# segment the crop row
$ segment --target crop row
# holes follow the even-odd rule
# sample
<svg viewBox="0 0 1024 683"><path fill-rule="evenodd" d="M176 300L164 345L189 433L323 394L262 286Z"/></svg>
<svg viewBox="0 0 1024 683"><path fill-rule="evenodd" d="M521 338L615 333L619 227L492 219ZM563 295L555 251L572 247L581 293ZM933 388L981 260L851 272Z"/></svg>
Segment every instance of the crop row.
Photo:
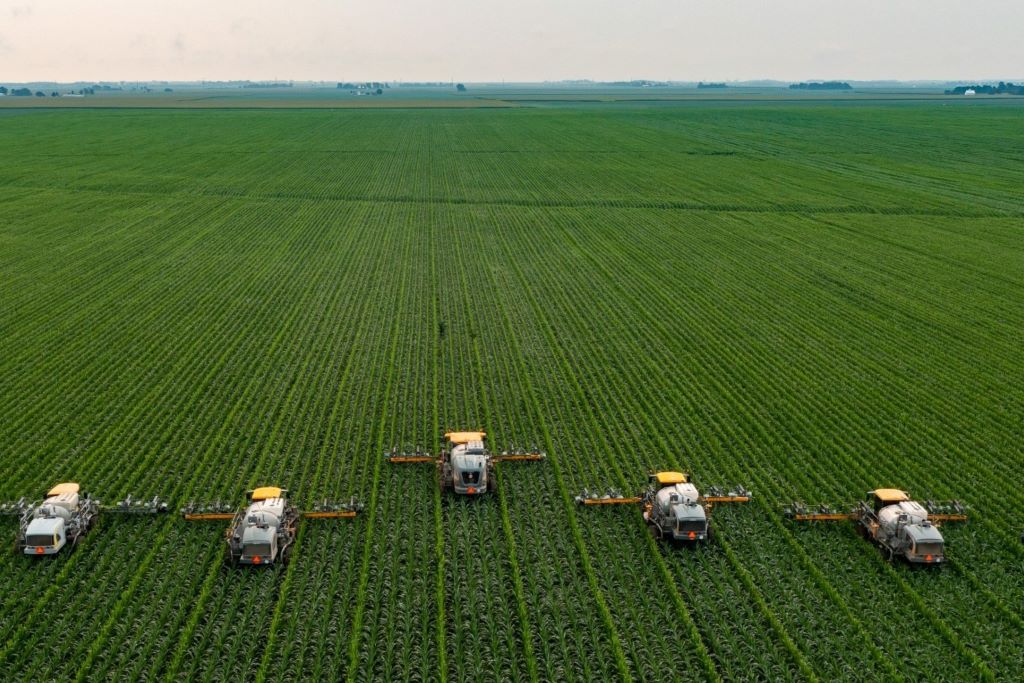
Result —
<svg viewBox="0 0 1024 683"><path fill-rule="evenodd" d="M47 564L0 556L0 667L21 679L467 680L487 675L505 680L799 680L1011 677L1023 658L1019 535L1020 381L1019 171L973 123L1000 128L1004 145L1020 137L1001 110L935 124L963 136L933 137L913 112L637 108L633 111L470 112L208 112L200 130L182 113L75 115L51 131L52 113L5 121L0 140L19 162L0 167L0 329L0 457L3 499L41 490L57 477L78 480L106 499L158 493L172 500L227 499L260 482L287 485L300 503L359 494L369 507L357 520L303 522L293 563L264 572L236 572L220 565L222 527L170 520L104 520L80 549ZM923 497L960 497L972 506L969 525L945 528L952 565L932 573L888 564L847 525L802 528L783 521L778 507L793 498L845 503L875 485L897 485ZM690 550L651 540L635 509L578 510L571 499L581 486L642 487L650 468L688 469L699 483L745 484L756 492L751 506L715 509L715 541ZM471 501L441 497L430 466L384 464L383 447L408 443L436 449L445 428L487 429L493 448L535 442L551 455L544 463L501 463L495 497ZM48 143L47 155L22 147L27 139Z"/></svg>

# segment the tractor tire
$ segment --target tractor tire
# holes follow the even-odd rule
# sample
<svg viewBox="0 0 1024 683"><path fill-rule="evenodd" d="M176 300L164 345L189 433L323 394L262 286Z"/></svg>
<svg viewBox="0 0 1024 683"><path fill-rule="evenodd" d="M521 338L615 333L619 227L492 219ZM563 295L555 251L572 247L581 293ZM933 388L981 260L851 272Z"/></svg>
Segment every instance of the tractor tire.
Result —
<svg viewBox="0 0 1024 683"><path fill-rule="evenodd" d="M662 540L663 536L662 532L660 528L657 524L652 523L648 523L648 529L651 536L656 540Z"/></svg>

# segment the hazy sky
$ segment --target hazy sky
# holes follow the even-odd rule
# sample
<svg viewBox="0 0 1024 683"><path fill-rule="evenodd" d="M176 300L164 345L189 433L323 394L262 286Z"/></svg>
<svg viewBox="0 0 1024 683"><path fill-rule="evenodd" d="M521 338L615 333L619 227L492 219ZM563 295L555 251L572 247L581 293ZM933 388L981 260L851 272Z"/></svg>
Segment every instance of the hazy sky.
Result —
<svg viewBox="0 0 1024 683"><path fill-rule="evenodd" d="M1024 77L1024 0L511 0L0 0L0 82L164 79L168 80L219 79L537 81L569 78L711 80L771 78L790 80L817 78L870 79L971 79Z"/></svg>

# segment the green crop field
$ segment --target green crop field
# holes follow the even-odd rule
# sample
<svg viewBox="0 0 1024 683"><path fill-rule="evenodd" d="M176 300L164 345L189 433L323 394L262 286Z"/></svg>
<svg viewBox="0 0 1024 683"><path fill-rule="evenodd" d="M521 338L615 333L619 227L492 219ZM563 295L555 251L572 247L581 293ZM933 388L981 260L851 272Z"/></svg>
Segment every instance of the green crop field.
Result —
<svg viewBox="0 0 1024 683"><path fill-rule="evenodd" d="M38 560L13 553L17 518L0 517L0 669L7 680L324 681L1016 680L1024 660L1024 352L1024 107L1019 100L522 103L507 109L10 109L0 112L0 498L38 497L54 482L72 480L105 501L160 494L176 509L193 500L242 502L244 490L263 483L286 486L300 506L358 496L367 507L356 519L303 521L290 564L259 569L226 568L222 522L187 523L178 514L132 519L106 515L73 552ZM968 524L944 526L949 563L924 570L886 561L849 523L799 526L781 514L787 501L851 503L878 485L903 488L922 498L959 499L970 506ZM634 507L582 508L572 498L585 486L640 491L652 469L686 469L698 484L744 485L755 493L752 504L716 507L714 540L694 548L655 541ZM431 466L389 464L381 454L394 444L439 447L443 430L485 428L493 448L535 443L549 454L543 463L499 463L497 493L477 500L441 495Z"/></svg>

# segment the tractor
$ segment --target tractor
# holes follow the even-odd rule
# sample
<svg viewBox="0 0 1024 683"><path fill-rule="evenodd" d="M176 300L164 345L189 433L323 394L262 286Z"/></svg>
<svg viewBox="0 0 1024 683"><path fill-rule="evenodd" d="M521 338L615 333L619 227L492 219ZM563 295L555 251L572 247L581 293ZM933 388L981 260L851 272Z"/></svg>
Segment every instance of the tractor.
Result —
<svg viewBox="0 0 1024 683"><path fill-rule="evenodd" d="M147 501L135 500L131 495L113 506L105 506L98 500L80 491L80 484L73 482L64 482L53 486L42 501L30 504L24 497L17 502L0 505L0 514L20 516L20 526L15 545L15 552L38 557L57 555L65 547L74 548L94 525L100 512L139 514L167 513L167 504L157 497Z"/></svg>
<svg viewBox="0 0 1024 683"><path fill-rule="evenodd" d="M795 521L832 521L853 520L862 534L877 545L888 560L902 558L914 565L939 565L945 561L945 543L938 526L946 522L962 522L967 520L966 507L959 501L938 502L927 500L922 503L912 500L907 491L891 488L880 488L868 492L865 499L845 513L826 505L810 507L800 502L795 502L784 508L784 515Z"/></svg>
<svg viewBox="0 0 1024 683"><path fill-rule="evenodd" d="M274 486L262 486L247 492L248 506L232 512L232 506L219 501L207 504L189 503L182 511L183 518L190 521L230 520L225 536L226 542L225 562L233 566L242 565L267 566L277 563L286 564L296 537L298 521L302 518L352 518L363 508L354 499L346 503L329 503L325 501L316 505L312 511L301 512L287 500L287 490Z"/></svg>
<svg viewBox="0 0 1024 683"><path fill-rule="evenodd" d="M710 519L713 506L720 503L748 503L752 496L751 492L739 485L735 490L726 491L719 487L709 487L703 496L685 473L673 471L661 471L649 475L650 486L639 495L630 497L624 495L616 489L608 489L603 493L586 490L574 498L578 504L587 506L633 504L642 505L643 518L653 536L658 539L668 539L687 542L701 542L709 539L711 535Z"/></svg>
<svg viewBox="0 0 1024 683"><path fill-rule="evenodd" d="M400 452L397 448L385 453L385 457L392 463L434 463L437 468L439 485L442 493L450 491L459 495L474 496L493 491L495 479L495 464L504 461L536 461L544 459L547 455L535 448L529 450L512 448L499 454L491 453L484 444L486 433L482 431L467 432L448 432L444 434L445 446L437 456L418 449Z"/></svg>

